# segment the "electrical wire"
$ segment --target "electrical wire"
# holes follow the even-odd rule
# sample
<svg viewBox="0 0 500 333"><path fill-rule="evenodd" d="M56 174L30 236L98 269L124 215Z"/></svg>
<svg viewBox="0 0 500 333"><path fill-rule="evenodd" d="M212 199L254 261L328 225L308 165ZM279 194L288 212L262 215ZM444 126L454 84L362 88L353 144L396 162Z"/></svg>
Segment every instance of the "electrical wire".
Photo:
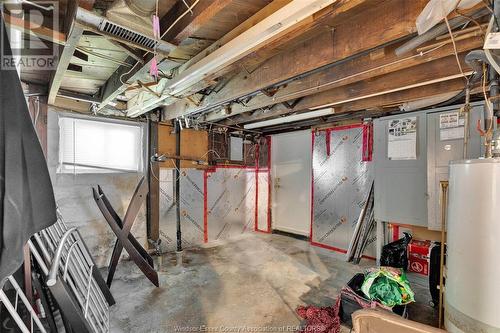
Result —
<svg viewBox="0 0 500 333"><path fill-rule="evenodd" d="M207 121L201 121L202 123L206 123L215 126L217 126L225 128L232 129L239 131L240 131L257 134L262 134L262 132L258 131L250 130L242 128L226 125L221 124L213 122Z"/></svg>
<svg viewBox="0 0 500 333"><path fill-rule="evenodd" d="M317 90L343 81L357 77L357 76L367 74L377 70L383 69L389 66L395 65L416 58L421 57L436 50L445 46L445 44L441 44L433 48L402 59L399 59L390 63L381 65L367 70L350 75L333 81L327 82L317 86L301 90L300 91L280 96L280 99L288 99L293 96L304 93Z"/></svg>
<svg viewBox="0 0 500 333"><path fill-rule="evenodd" d="M115 59L111 57L104 54L103 54L89 50L87 47L80 46L75 48L78 50L86 54L95 56L96 57L112 62L116 64L121 65L128 67L133 67L131 64L121 61Z"/></svg>
<svg viewBox="0 0 500 333"><path fill-rule="evenodd" d="M490 119L488 128L485 133L485 137L492 133L493 123L493 119L494 115L493 111L490 106L490 101L487 95L486 88L486 78L487 76L486 67L483 63L483 75L482 86L482 90L485 100L486 107L490 115Z"/></svg>
<svg viewBox="0 0 500 333"><path fill-rule="evenodd" d="M152 164L154 162L150 161L149 163L150 167L150 170L151 174L155 180L156 180L160 183L169 183L173 181L162 180L158 179L160 178L155 174ZM168 160L170 160L173 165L175 170L176 170L179 172L179 176L175 181L179 180L181 176L181 171L176 167L174 161L173 163L173 159L169 158Z"/></svg>
<svg viewBox="0 0 500 333"><path fill-rule="evenodd" d="M462 13L457 9L455 9L454 12L455 14L468 20L476 25L482 33L484 36L485 34L485 32L482 25L475 19L470 16L466 15Z"/></svg>
<svg viewBox="0 0 500 333"><path fill-rule="evenodd" d="M125 73L121 74L119 80L120 78L120 81L123 85L130 86L131 84L127 82L125 82L124 83L123 78L125 75L129 75L135 67L135 65L131 67L130 70Z"/></svg>
<svg viewBox="0 0 500 333"><path fill-rule="evenodd" d="M156 180L160 183L169 183L172 181L164 181L160 180L158 176L155 173L152 165L153 161L151 161L149 162L151 174L155 180ZM218 152L212 149L210 149L199 159L202 160L210 153L214 153L219 158L221 158ZM178 171L179 173L179 178L176 179L176 180L180 179L182 173L181 172L179 168L177 168L173 160L175 159L171 158L167 158L172 164L174 169Z"/></svg>
<svg viewBox="0 0 500 333"><path fill-rule="evenodd" d="M452 43L456 60L460 71L464 78L466 82L466 86L469 86L469 80L468 76L464 73L462 66L460 62L456 45L455 38L452 31L447 17L445 15L444 19L450 36Z"/></svg>
<svg viewBox="0 0 500 333"><path fill-rule="evenodd" d="M212 152L213 153L220 159L221 157L218 152L212 149L210 149L199 159L202 160L208 155L208 154Z"/></svg>
<svg viewBox="0 0 500 333"><path fill-rule="evenodd" d="M200 1L201 0L196 0L190 7L173 22L165 31L161 36L161 39L163 39L166 34L181 20L184 16L191 12L192 12L192 10Z"/></svg>

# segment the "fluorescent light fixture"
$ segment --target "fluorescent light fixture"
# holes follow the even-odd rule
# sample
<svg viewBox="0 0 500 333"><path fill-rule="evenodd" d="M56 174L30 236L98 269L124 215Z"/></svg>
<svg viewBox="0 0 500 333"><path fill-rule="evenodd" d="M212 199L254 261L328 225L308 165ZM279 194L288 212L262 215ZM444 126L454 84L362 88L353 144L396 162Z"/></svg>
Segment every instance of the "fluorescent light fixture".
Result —
<svg viewBox="0 0 500 333"><path fill-rule="evenodd" d="M177 94L187 89L196 83L202 78L207 75L215 72L240 59L249 53L255 48L263 45L274 37L285 31L325 7L335 2L337 0L295 0L290 3L257 24L195 64L170 82L168 88L170 94Z"/></svg>
<svg viewBox="0 0 500 333"><path fill-rule="evenodd" d="M159 105L162 101L171 96L180 94L210 75L216 73L222 69L230 65L276 38L302 21L313 15L322 9L336 2L338 0L293 0L277 11L253 26L205 57L171 80L168 83L165 89L165 94L142 107L128 112L127 116L132 117L136 117Z"/></svg>
<svg viewBox="0 0 500 333"><path fill-rule="evenodd" d="M334 108L326 108L328 109L316 110L318 111L307 112L289 116L277 118L260 122L244 125L244 129L251 129L264 127L281 124L294 122L302 120L310 119L319 117L323 116L334 115Z"/></svg>

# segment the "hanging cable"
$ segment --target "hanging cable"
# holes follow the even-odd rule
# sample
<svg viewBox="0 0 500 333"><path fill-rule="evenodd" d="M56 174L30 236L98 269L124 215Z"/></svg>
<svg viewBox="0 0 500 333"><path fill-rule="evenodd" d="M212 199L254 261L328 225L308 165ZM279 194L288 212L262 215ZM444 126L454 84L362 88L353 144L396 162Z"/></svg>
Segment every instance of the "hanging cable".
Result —
<svg viewBox="0 0 500 333"><path fill-rule="evenodd" d="M464 73L462 66L460 62L454 36L452 31L447 17L445 15L444 19L450 36L454 51L454 52L458 67L466 82L466 86L469 86L469 80L468 76Z"/></svg>
<svg viewBox="0 0 500 333"><path fill-rule="evenodd" d="M483 64L483 72L482 89L485 100L485 103L491 120L489 122L488 128L484 134L486 136L487 136L491 133L493 125L493 118L494 114L492 109L490 106L490 101L487 95L486 88L486 83L487 74L486 65Z"/></svg>
<svg viewBox="0 0 500 333"><path fill-rule="evenodd" d="M192 12L192 10L200 1L201 0L197 0L182 14L167 28L163 34L162 34L160 39L163 39L168 32L186 15L191 12Z"/></svg>

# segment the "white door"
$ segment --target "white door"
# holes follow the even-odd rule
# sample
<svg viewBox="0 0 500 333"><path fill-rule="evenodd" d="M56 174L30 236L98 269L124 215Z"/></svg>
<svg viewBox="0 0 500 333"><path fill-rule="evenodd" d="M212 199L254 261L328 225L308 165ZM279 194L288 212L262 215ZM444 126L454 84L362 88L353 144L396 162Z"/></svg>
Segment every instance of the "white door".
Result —
<svg viewBox="0 0 500 333"><path fill-rule="evenodd" d="M279 230L296 234L309 236L310 232L311 192L311 131L308 130L276 135L272 136L272 156L271 160L272 168L272 182L273 186L272 197L272 225L273 229Z"/></svg>

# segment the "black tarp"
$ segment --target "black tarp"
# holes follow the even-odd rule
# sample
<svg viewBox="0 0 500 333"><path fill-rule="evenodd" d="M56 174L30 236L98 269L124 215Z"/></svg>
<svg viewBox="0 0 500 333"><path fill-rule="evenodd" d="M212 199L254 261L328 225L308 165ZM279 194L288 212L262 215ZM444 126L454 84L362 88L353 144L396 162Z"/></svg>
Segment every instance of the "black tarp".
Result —
<svg viewBox="0 0 500 333"><path fill-rule="evenodd" d="M0 69L0 223L0 287L5 278L15 272L21 265L23 261L23 247L31 235L53 224L56 220L56 208L53 191L45 158L31 120L17 71ZM0 15L3 43L1 59L12 54L3 20Z"/></svg>

